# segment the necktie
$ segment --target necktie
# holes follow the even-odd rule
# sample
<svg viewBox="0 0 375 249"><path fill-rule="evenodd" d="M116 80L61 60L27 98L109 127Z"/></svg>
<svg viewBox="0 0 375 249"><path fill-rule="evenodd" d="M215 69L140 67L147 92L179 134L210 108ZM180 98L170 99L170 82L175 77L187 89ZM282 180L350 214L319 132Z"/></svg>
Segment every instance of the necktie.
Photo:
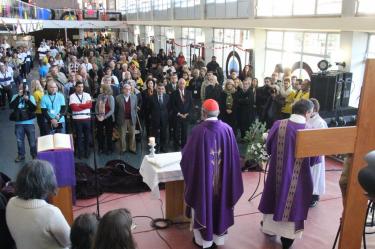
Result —
<svg viewBox="0 0 375 249"><path fill-rule="evenodd" d="M159 95L159 104L162 104L163 102L162 97L163 96Z"/></svg>

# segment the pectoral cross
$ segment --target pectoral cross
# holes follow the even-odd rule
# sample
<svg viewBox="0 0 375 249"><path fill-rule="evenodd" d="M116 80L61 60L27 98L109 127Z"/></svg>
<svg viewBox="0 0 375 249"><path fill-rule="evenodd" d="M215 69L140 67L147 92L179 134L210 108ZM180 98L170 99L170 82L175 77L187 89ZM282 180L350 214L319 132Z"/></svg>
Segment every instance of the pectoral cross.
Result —
<svg viewBox="0 0 375 249"><path fill-rule="evenodd" d="M221 185L221 179L222 173L221 169L222 163L221 156L222 152L220 148L218 150L217 146L217 142L215 139L215 144L213 150L212 148L210 152L211 158L211 162L213 166L213 186L214 194L215 196L219 194L220 193Z"/></svg>
<svg viewBox="0 0 375 249"><path fill-rule="evenodd" d="M339 249L354 249L361 248L361 243L366 213L367 199L364 194L364 190L360 186L357 178L359 170L365 166L364 156L369 152L375 149L375 106L373 102L375 98L375 59L369 59L366 63L366 67L357 118L357 126L347 127L312 130L302 130L297 132L297 137L295 154L296 158L308 157L322 155L328 155L352 153L353 157L352 163L350 170L349 179L344 206L339 244Z"/></svg>

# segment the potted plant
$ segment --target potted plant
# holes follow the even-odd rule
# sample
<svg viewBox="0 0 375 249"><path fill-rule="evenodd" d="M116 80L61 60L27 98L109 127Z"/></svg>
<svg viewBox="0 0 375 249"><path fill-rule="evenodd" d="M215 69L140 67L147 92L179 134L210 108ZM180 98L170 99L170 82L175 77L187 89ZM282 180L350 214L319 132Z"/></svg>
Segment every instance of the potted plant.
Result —
<svg viewBox="0 0 375 249"><path fill-rule="evenodd" d="M267 161L269 156L268 155L266 149L265 141L263 135L267 131L265 123L259 122L261 121L256 120L250 127L246 134L244 140L247 145L245 155L245 163L244 170L263 171L263 166L262 168L263 163Z"/></svg>

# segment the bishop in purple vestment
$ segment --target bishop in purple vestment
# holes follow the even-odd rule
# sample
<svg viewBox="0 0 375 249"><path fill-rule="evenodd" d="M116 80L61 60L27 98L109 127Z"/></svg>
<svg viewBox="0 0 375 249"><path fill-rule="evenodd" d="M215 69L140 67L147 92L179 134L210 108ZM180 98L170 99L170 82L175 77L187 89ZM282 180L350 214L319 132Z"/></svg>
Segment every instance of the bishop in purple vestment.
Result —
<svg viewBox="0 0 375 249"><path fill-rule="evenodd" d="M311 202L313 190L313 185L310 168L316 163L317 158L309 158L295 159L295 150L296 134L298 130L305 129L306 121L310 116L313 110L313 103L309 100L300 100L293 105L292 109L293 115L288 119L276 121L269 132L267 139L267 152L271 155L269 163L269 171L262 196L259 206L259 210L264 214L262 229L264 233L271 235L280 235L284 249L290 248L295 238L301 238L304 226L304 222L307 218L308 210Z"/></svg>
<svg viewBox="0 0 375 249"><path fill-rule="evenodd" d="M243 187L241 171L239 161L239 152L234 134L230 126L223 122L217 119L219 112L219 106L215 100L210 99L203 102L202 113L202 117L204 121L194 128L182 152L181 167L185 183L185 202L191 214L195 243L204 248L209 248L215 244L222 245L228 228L234 224L234 206L240 198L243 192Z"/></svg>

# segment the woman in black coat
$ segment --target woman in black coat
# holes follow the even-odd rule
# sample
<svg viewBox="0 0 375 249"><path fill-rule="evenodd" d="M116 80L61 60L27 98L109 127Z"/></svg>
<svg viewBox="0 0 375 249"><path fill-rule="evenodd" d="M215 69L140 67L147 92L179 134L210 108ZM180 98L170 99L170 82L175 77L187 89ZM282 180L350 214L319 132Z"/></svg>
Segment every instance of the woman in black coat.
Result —
<svg viewBox="0 0 375 249"><path fill-rule="evenodd" d="M241 136L242 140L245 136L246 132L254 121L255 119L254 97L254 93L253 88L250 87L250 79L252 78L246 78L243 82L243 87L238 89L237 94L237 108L238 126L241 132Z"/></svg>
<svg viewBox="0 0 375 249"><path fill-rule="evenodd" d="M235 86L233 80L229 79L228 79L225 84L224 90L221 93L219 99L219 104L220 110L219 119L231 126L235 135L236 135L236 124L237 126L236 117L236 111L237 107L236 92ZM207 89L206 92L207 94Z"/></svg>

